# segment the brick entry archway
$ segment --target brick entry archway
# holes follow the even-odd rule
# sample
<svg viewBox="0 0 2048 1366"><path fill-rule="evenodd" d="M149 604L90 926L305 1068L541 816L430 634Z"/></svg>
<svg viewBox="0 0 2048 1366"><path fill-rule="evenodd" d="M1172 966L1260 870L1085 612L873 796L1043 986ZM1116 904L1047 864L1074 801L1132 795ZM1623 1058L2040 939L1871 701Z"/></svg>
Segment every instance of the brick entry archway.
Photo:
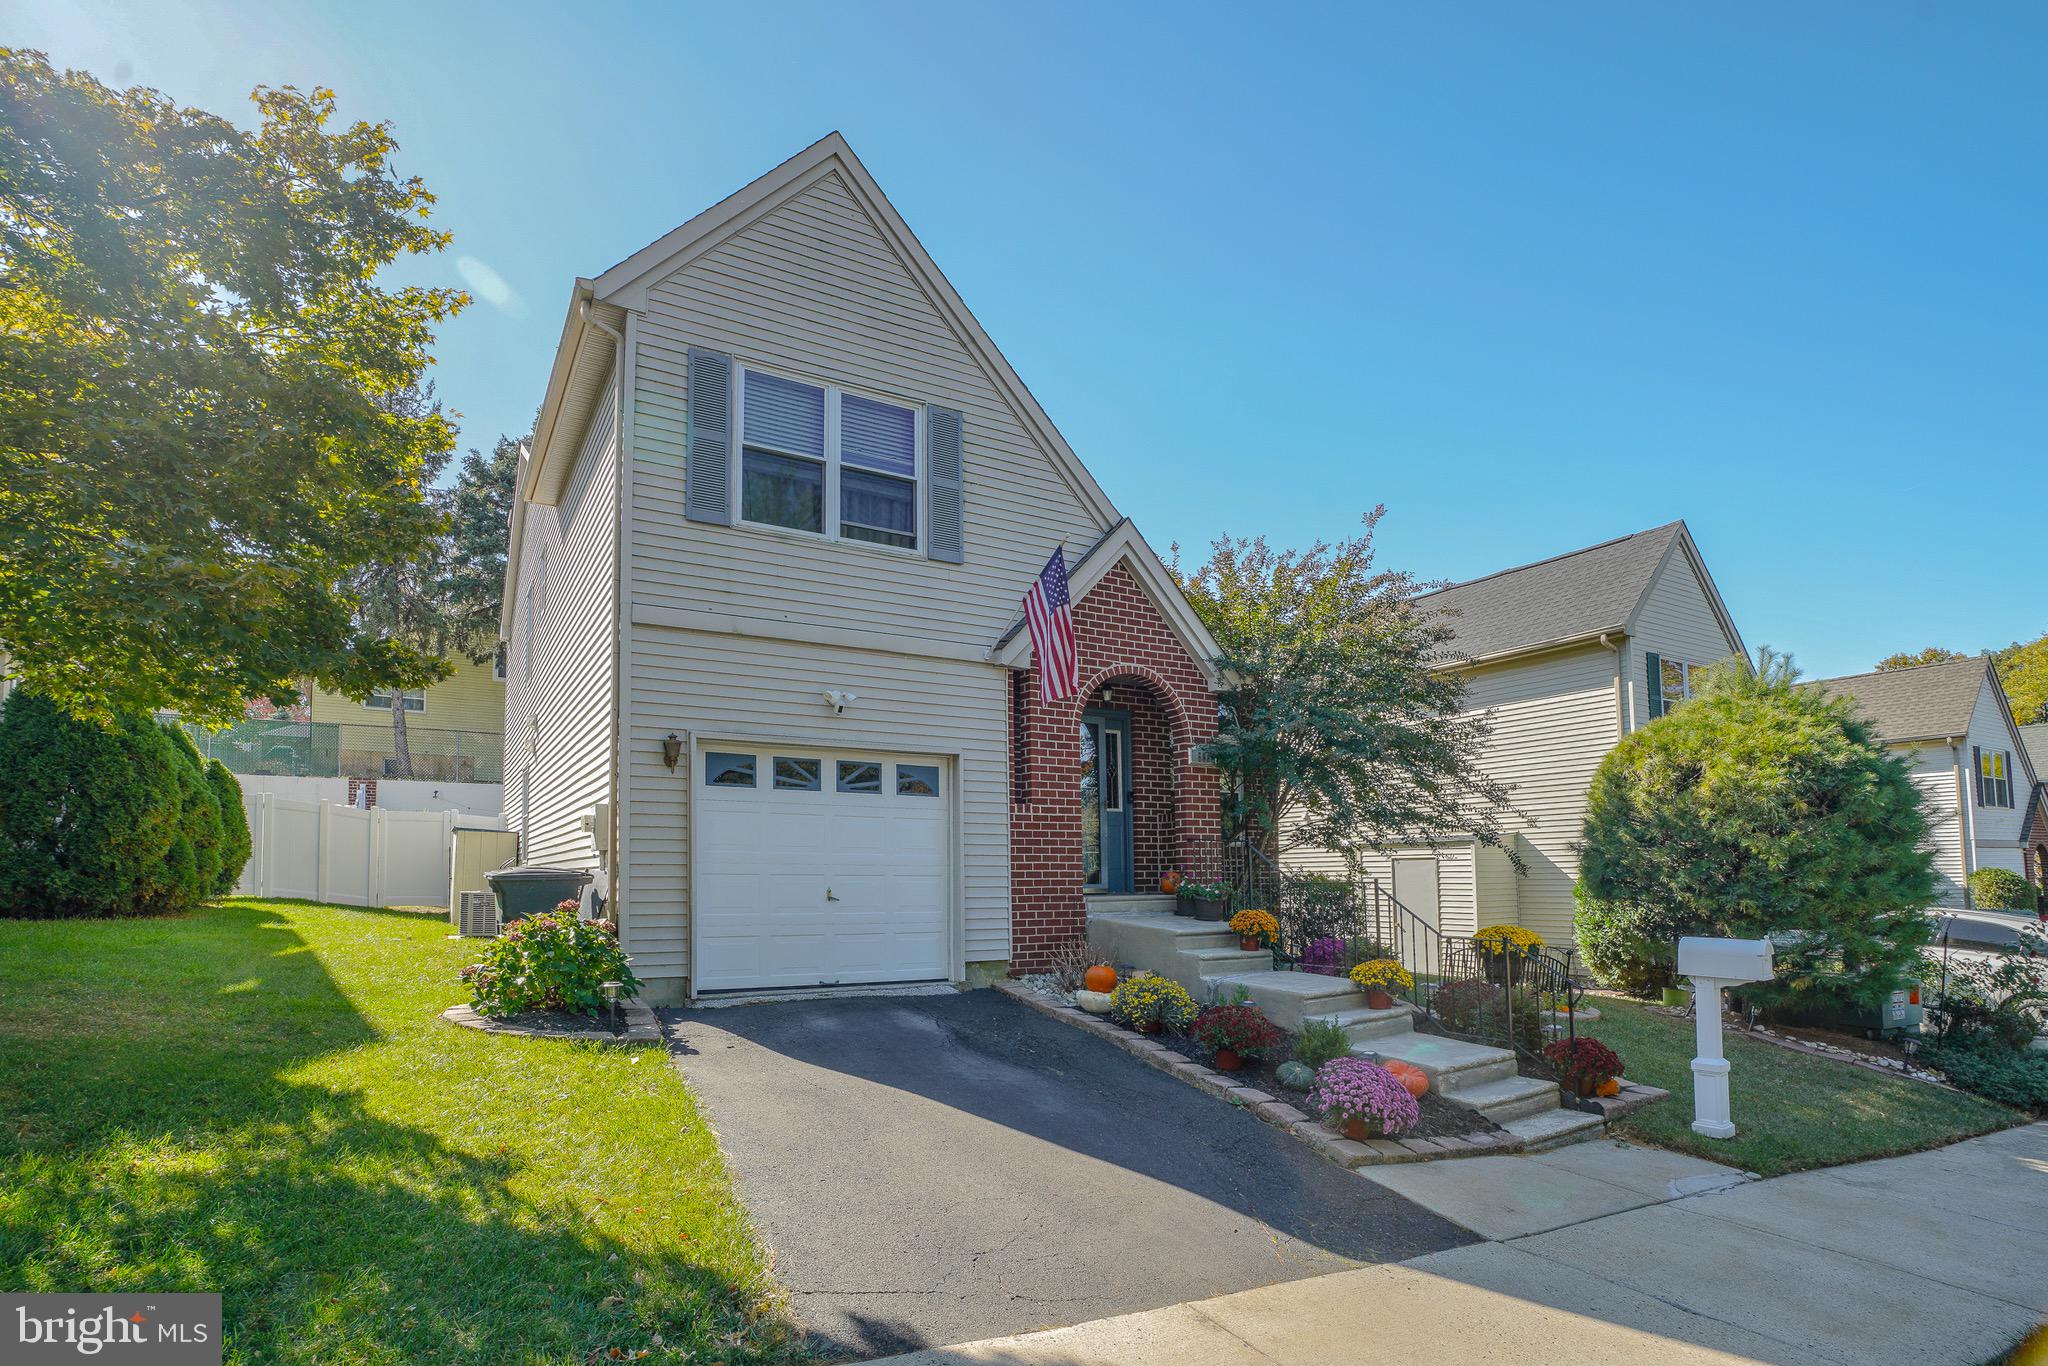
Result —
<svg viewBox="0 0 2048 1366"><path fill-rule="evenodd" d="M1078 736L1082 711L1107 702L1132 713L1134 890L1153 890L1168 867L1196 865L1221 835L1220 795L1214 770L1190 762L1189 753L1215 734L1215 699L1201 670L1126 566L1119 564L1077 601L1074 608L1083 684L1080 696L1050 705L1039 703L1036 668L1012 674L1012 781L1010 830L1012 887L1011 972L1044 971L1057 948L1085 935Z"/></svg>

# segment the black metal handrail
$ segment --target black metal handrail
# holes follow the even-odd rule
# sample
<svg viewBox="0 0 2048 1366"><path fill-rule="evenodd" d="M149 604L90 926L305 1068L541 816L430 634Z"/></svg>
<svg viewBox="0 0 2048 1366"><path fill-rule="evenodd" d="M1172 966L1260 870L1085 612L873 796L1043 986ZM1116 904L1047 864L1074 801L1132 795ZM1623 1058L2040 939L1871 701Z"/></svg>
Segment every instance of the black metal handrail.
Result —
<svg viewBox="0 0 2048 1366"><path fill-rule="evenodd" d="M1402 902L1377 879L1351 868L1339 873L1285 870L1248 840L1224 841L1210 877L1230 884L1235 908L1258 906L1273 914L1279 929L1275 958L1302 971L1343 975L1350 964L1368 957L1393 957L1415 980L1413 1000L1425 1022L1451 1036L1508 1048L1539 1071L1554 1071L1540 1049L1550 1036L1574 1038L1583 989L1575 974L1572 951L1543 948L1521 953L1492 954L1469 937L1449 934ZM1560 1085L1566 1105L1579 1106L1579 1100Z"/></svg>

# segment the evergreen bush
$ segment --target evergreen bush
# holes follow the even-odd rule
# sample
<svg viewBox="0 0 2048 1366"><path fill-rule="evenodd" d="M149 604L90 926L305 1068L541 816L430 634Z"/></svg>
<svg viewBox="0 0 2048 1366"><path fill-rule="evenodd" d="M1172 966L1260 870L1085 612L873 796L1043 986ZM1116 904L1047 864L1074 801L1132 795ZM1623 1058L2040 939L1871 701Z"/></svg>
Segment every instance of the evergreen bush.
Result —
<svg viewBox="0 0 2048 1366"><path fill-rule="evenodd" d="M208 759L205 766L205 776L218 804L222 828L220 871L212 893L217 896L230 894L237 885L253 851L253 842L242 791L238 781L227 767L216 759Z"/></svg>
<svg viewBox="0 0 2048 1366"><path fill-rule="evenodd" d="M1969 875L1968 886L1974 906L1981 909L2035 911L2040 903L2036 889L2018 873L2003 868L1981 868Z"/></svg>

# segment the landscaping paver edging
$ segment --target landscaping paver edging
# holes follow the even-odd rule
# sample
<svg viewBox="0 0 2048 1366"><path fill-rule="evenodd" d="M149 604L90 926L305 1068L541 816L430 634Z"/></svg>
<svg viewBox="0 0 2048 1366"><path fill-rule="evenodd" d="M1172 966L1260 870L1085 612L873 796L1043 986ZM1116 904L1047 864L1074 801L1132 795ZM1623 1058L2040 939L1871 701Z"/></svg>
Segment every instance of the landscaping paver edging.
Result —
<svg viewBox="0 0 2048 1366"><path fill-rule="evenodd" d="M590 1042L624 1045L658 1044L663 1041L661 1023L652 1008L638 1001L625 1001L617 1006L626 1027L621 1035L603 1030L546 1031L529 1029L481 1015L468 1005L454 1006L441 1013L440 1018L451 1024L488 1033L530 1038Z"/></svg>
<svg viewBox="0 0 2048 1366"><path fill-rule="evenodd" d="M1159 1069L1224 1100L1238 1104L1268 1124L1292 1132L1324 1158L1346 1168L1462 1157L1495 1156L1520 1152L1525 1140L1503 1133L1457 1137L1349 1140L1288 1102L1189 1059L1158 1042L1045 995L1019 982L995 982L992 988L1034 1010L1103 1039ZM1627 1108L1637 1108L1667 1094L1654 1088L1625 1086L1622 1095L1604 1100L1603 1108L1629 1101L1631 1090L1644 1094ZM1608 1110L1608 1119L1621 1111Z"/></svg>

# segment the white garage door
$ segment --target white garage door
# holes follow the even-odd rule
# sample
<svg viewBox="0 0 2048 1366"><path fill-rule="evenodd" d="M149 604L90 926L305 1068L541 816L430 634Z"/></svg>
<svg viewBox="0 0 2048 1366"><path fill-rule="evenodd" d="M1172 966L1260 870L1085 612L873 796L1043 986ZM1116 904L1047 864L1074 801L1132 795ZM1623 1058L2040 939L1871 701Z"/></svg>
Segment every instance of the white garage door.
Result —
<svg viewBox="0 0 2048 1366"><path fill-rule="evenodd" d="M708 748L698 754L692 795L700 804L695 823L696 991L947 979L950 973L952 766L937 757L788 747Z"/></svg>

